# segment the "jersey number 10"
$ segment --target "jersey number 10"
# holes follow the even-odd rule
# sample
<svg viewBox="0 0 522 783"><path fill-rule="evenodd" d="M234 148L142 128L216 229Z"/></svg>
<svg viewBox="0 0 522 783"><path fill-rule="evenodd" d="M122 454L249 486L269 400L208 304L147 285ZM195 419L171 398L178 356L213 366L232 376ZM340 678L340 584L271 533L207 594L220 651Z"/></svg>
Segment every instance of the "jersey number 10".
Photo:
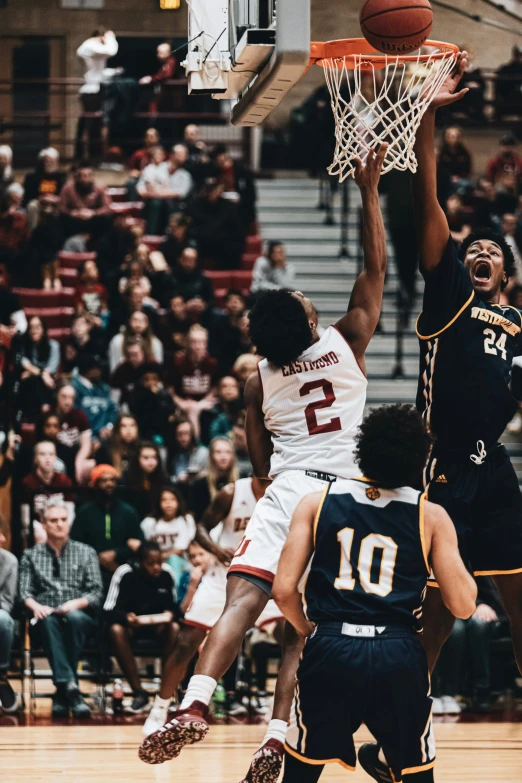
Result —
<svg viewBox="0 0 522 783"><path fill-rule="evenodd" d="M317 420L317 410L331 407L335 403L336 399L332 383L324 379L306 382L300 389L300 396L303 397L318 389L322 389L324 395L324 399L308 404L305 410L305 414L308 430L310 436L338 431L342 429L341 421L339 417L335 417L323 424L319 424Z"/></svg>
<svg viewBox="0 0 522 783"><path fill-rule="evenodd" d="M361 543L357 568L358 574L358 580L365 592L385 597L392 591L395 564L398 547L392 538L374 533L365 537ZM334 583L334 587L339 590L354 590L356 583L353 573L351 560L354 532L353 528L345 528L338 532L337 537L341 547L341 561L339 574ZM371 581L371 573L376 549L380 549L382 554L378 582Z"/></svg>

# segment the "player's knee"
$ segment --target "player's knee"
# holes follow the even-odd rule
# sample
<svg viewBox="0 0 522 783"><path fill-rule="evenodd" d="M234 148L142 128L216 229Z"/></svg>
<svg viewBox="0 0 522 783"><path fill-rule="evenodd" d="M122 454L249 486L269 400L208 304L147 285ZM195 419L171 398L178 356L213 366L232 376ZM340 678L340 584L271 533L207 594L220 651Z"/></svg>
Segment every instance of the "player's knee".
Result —
<svg viewBox="0 0 522 783"><path fill-rule="evenodd" d="M179 635L174 652L177 663L188 663L197 652L199 645L199 639L191 633L185 633L183 628Z"/></svg>

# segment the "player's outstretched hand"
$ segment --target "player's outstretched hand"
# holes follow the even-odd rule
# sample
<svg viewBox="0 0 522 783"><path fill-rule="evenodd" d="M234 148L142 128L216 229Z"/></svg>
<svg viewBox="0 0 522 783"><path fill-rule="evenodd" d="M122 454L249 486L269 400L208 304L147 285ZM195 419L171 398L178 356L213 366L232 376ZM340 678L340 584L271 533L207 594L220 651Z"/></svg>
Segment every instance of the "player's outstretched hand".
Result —
<svg viewBox="0 0 522 783"><path fill-rule="evenodd" d="M355 173L354 175L356 183L361 190L368 189L377 189L382 169L383 164L388 147L388 143L382 143L376 152L375 146L370 149L364 163L360 158L354 158Z"/></svg>
<svg viewBox="0 0 522 783"><path fill-rule="evenodd" d="M458 53L458 55L455 67L450 75L446 79L441 86L438 92L434 97L429 107L434 110L440 107L451 104L459 100L468 92L467 87L457 92L457 88L464 74L468 63L466 50Z"/></svg>

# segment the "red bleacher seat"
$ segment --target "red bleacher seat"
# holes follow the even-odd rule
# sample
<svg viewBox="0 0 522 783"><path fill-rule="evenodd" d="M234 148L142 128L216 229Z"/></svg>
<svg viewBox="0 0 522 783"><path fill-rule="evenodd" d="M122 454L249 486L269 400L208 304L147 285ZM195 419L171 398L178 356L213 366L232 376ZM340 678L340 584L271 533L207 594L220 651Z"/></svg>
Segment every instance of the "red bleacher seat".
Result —
<svg viewBox="0 0 522 783"><path fill-rule="evenodd" d="M56 340L61 343L70 335L71 331L70 327L62 327L58 328L49 328L48 333L49 338Z"/></svg>
<svg viewBox="0 0 522 783"><path fill-rule="evenodd" d="M255 262L260 255L257 253L244 253L241 260L241 269L250 271L253 269Z"/></svg>
<svg viewBox="0 0 522 783"><path fill-rule="evenodd" d="M258 256L262 254L263 250L261 237L257 235L253 236L246 236L245 251L247 253L254 253Z"/></svg>
<svg viewBox="0 0 522 783"><path fill-rule="evenodd" d="M205 271L205 274L212 282L215 293L219 289L227 289L231 287L231 271Z"/></svg>
<svg viewBox="0 0 522 783"><path fill-rule="evenodd" d="M96 252L92 252L76 253L64 251L59 251L58 258L61 267L73 269L77 269L83 262L90 260L96 260L97 256Z"/></svg>
<svg viewBox="0 0 522 783"><path fill-rule="evenodd" d="M29 445L34 443L36 438L36 423L22 422L20 426L20 432L22 439L23 443Z"/></svg>
<svg viewBox="0 0 522 783"><path fill-rule="evenodd" d="M75 286L78 280L79 274L77 269L64 268L60 268L59 272L59 276L61 280L64 285Z"/></svg>
<svg viewBox="0 0 522 783"><path fill-rule="evenodd" d="M247 270L239 270L230 272L230 287L240 289L244 291L249 291L251 285L252 279L252 275L251 271Z"/></svg>
<svg viewBox="0 0 522 783"><path fill-rule="evenodd" d="M141 240L141 241L149 247L150 251L159 249L165 240L165 236L161 235L144 235Z"/></svg>
<svg viewBox="0 0 522 783"><path fill-rule="evenodd" d="M111 212L118 215L127 215L131 216L138 217L143 213L144 206L143 202L112 202L110 206Z"/></svg>
<svg viewBox="0 0 522 783"><path fill-rule="evenodd" d="M48 329L56 329L69 328L71 320L74 315L74 308L70 307L26 307L25 312L28 319L34 316L39 316L45 323Z"/></svg>
<svg viewBox="0 0 522 783"><path fill-rule="evenodd" d="M74 304L75 288L64 288L60 291L50 291L38 289L24 288L16 288L12 290L20 297L24 309L30 308L69 307L73 308Z"/></svg>
<svg viewBox="0 0 522 783"><path fill-rule="evenodd" d="M127 189L124 187L108 187L106 191L109 196L112 200L112 202L123 202L127 201L128 196L127 195Z"/></svg>

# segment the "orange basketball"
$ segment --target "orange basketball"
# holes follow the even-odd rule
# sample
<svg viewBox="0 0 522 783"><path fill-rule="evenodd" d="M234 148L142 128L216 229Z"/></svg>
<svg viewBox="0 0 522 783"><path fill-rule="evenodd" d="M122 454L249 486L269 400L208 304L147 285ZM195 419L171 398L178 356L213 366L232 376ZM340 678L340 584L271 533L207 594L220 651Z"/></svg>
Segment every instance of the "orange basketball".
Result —
<svg viewBox="0 0 522 783"><path fill-rule="evenodd" d="M390 54L407 54L420 48L429 35L432 27L433 15L429 0L367 0L360 11L360 23L362 32L367 41L377 50Z"/></svg>

